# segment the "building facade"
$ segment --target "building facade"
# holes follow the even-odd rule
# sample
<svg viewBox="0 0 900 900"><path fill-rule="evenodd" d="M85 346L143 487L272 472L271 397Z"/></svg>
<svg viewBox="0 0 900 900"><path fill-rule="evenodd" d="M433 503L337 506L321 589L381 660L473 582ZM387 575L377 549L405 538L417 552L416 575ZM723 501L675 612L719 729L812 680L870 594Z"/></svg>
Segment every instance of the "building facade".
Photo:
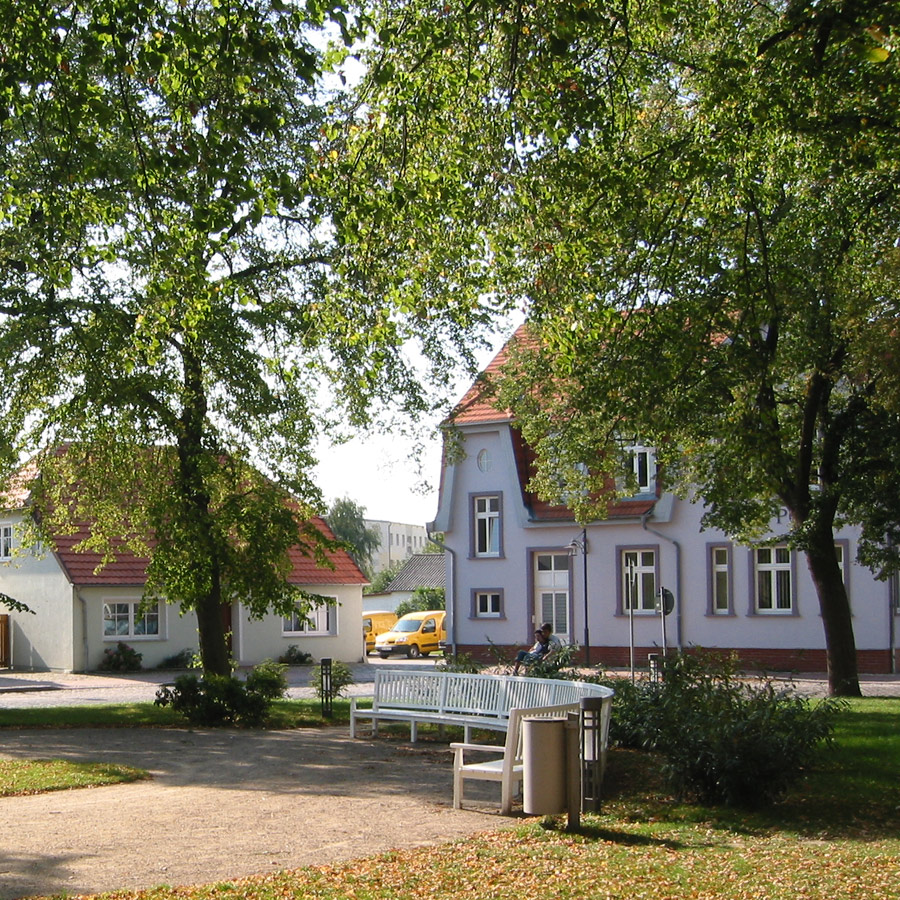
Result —
<svg viewBox="0 0 900 900"><path fill-rule="evenodd" d="M549 505L528 490L535 460L508 411L495 409L476 383L459 405L451 424L459 449L443 467L438 511L431 530L443 532L447 550L448 642L459 651L487 658L499 650L512 658L516 649L531 644L535 626L548 621L561 639L581 646L582 659L608 666L646 666L649 655L673 648L713 648L736 651L744 663L781 671L825 671L825 637L816 594L804 556L777 539L788 531L786 510L772 521L769 539L753 546L736 543L722 532L702 529L703 502L680 499L658 487L652 447L631 448L638 494L612 506L607 519L580 526L566 507ZM894 672L900 663L896 646L900 623L895 582L877 580L869 570L855 563L858 533L849 528L836 533L835 546L850 597L860 672ZM668 616L659 611L661 593L672 609ZM503 351L488 369L502 365Z"/></svg>

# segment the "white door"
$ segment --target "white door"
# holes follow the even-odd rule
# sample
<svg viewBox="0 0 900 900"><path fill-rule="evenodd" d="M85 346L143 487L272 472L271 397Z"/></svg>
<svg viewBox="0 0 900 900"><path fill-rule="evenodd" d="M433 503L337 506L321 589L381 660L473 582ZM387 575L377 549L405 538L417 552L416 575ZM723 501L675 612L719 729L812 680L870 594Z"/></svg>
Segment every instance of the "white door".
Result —
<svg viewBox="0 0 900 900"><path fill-rule="evenodd" d="M548 621L552 626L553 632L563 643L571 641L569 608L570 586L570 556L566 553L534 553L534 572L535 600L534 606L535 628Z"/></svg>

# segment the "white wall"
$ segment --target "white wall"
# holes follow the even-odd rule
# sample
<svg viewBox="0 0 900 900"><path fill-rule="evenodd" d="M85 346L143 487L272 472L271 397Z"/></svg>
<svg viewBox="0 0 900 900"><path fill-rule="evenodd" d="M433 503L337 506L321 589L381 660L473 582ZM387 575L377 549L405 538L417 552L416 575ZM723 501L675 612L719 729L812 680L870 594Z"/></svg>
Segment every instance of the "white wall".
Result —
<svg viewBox="0 0 900 900"><path fill-rule="evenodd" d="M751 613L752 562L749 547L731 544L731 573L734 602L731 616L712 615L709 610L708 565L709 544L729 542L722 532L701 530L702 506L668 496L661 499L644 527L641 519L600 521L587 526L587 576L590 642L593 647L628 647L630 618L617 611L622 547L647 547L657 551L659 585L669 588L680 602L666 622L668 645L713 647L822 650L826 644L817 598L803 553L793 554L794 615L762 615ZM581 535L581 527L571 522L531 523L522 500L507 426L473 426L464 433L466 456L444 474L443 499L434 527L445 532L446 543L456 554L455 614L457 644L530 645L533 627L531 563L534 550L564 553L569 542ZM859 650L888 649L889 595L887 583L877 581L869 571L855 564L857 532L847 528L836 535L848 548L846 575L853 611L856 642ZM503 541L501 558L470 559L470 507L473 494L502 493ZM583 557L579 553L570 559L570 637L581 644L584 636L584 596ZM503 590L504 616L499 619L471 618L469 601L473 590ZM659 615L634 614L635 645L646 648L663 643ZM483 449L491 458L489 471L481 471L475 461ZM786 531L786 519L771 523L775 534Z"/></svg>
<svg viewBox="0 0 900 900"><path fill-rule="evenodd" d="M72 589L52 553L40 557L18 550L12 560L0 562L0 591L28 606L34 614L9 611L12 637L12 664L15 669L29 670L72 671L76 666L72 638L77 610ZM7 612L6 607L0 607L0 611ZM5 522L14 521L6 517Z"/></svg>
<svg viewBox="0 0 900 900"><path fill-rule="evenodd" d="M234 651L241 665L254 665L267 658L276 659L294 645L300 650L311 654L316 662L325 657L346 662L357 662L363 658L362 605L362 587L358 585L316 585L304 587L309 591L322 596L335 597L337 601L337 633L325 635L283 634L281 616L269 615L254 621L239 607L233 621L235 632Z"/></svg>

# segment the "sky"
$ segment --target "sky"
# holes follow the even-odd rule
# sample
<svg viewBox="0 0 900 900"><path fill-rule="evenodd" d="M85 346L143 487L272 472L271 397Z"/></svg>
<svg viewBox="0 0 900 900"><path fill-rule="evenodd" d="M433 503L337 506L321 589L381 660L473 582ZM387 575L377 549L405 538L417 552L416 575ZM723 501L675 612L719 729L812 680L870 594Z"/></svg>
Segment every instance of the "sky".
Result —
<svg viewBox="0 0 900 900"><path fill-rule="evenodd" d="M436 518L441 457L441 441L436 429L444 415L440 415L421 429L421 435L416 439L396 434L372 434L362 435L345 444L334 447L327 443L319 445L316 479L328 506L336 499L347 497L363 507L366 519L378 519L407 524L426 524ZM517 322L503 326L502 331L493 339L489 348L477 354L479 366L486 366L512 333ZM455 400L460 399L470 385L471 379L463 376L459 382Z"/></svg>

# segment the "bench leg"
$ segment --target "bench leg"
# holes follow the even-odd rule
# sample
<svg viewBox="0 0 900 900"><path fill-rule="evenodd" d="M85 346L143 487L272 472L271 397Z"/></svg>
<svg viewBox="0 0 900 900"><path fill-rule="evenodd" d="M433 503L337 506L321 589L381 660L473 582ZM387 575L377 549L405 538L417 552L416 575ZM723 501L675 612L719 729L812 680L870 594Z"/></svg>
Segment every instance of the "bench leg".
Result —
<svg viewBox="0 0 900 900"><path fill-rule="evenodd" d="M461 758L462 750L456 750L456 755L454 760L453 783L453 808L458 809L462 809L462 804L463 782L461 766L462 762Z"/></svg>
<svg viewBox="0 0 900 900"><path fill-rule="evenodd" d="M410 741L414 744L417 740L417 722L413 719L410 724Z"/></svg>
<svg viewBox="0 0 900 900"><path fill-rule="evenodd" d="M512 786L509 780L504 777L501 781L501 814L505 816L511 815L512 807Z"/></svg>

